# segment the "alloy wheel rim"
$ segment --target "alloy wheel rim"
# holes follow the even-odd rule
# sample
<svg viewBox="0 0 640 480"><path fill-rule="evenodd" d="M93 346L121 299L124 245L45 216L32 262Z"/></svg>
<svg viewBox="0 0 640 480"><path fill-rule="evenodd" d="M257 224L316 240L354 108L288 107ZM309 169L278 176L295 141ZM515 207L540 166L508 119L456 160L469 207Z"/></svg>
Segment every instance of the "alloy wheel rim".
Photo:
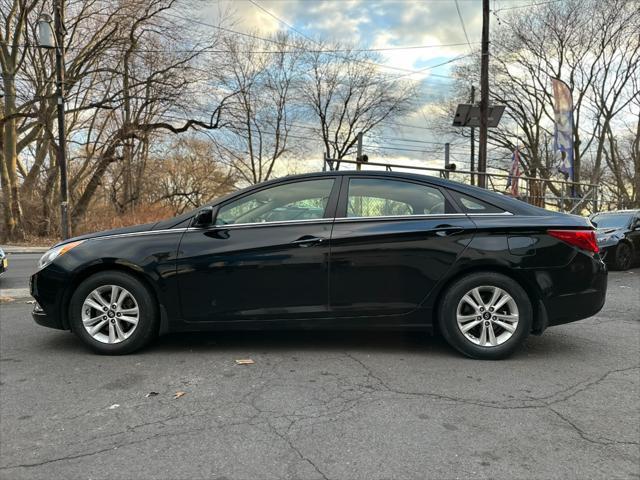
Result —
<svg viewBox="0 0 640 480"><path fill-rule="evenodd" d="M85 299L82 306L82 322L85 329L90 336L101 343L116 344L125 340L133 334L139 322L139 308L135 297L126 289L117 285L104 285L93 290Z"/></svg>
<svg viewBox="0 0 640 480"><path fill-rule="evenodd" d="M456 317L458 327L466 339L476 345L484 347L496 347L508 341L516 331L519 320L519 314L516 302L508 292L496 286L479 286L470 290L462 297L457 306Z"/></svg>

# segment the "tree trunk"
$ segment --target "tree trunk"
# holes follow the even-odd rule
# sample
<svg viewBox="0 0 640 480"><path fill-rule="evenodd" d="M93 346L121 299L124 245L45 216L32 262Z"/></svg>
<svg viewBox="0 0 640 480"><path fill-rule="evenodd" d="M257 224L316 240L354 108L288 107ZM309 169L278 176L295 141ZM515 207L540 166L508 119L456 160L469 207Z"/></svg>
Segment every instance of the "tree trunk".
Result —
<svg viewBox="0 0 640 480"><path fill-rule="evenodd" d="M22 218L22 212L19 194L17 171L17 139L16 122L15 118L11 117L15 112L15 102L16 96L15 83L12 76L5 75L3 79L5 89L4 98L4 115L10 119L4 121L3 130L3 167L2 171L3 183L3 188L5 200L5 222L6 228L5 237L9 240L22 239L24 235L23 229L21 224ZM4 187L5 181L8 187Z"/></svg>

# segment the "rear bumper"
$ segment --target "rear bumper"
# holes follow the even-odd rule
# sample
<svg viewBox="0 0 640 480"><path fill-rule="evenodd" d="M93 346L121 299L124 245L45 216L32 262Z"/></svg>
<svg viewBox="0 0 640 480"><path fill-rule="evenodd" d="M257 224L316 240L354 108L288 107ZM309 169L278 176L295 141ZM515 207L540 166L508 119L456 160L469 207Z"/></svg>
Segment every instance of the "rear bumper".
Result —
<svg viewBox="0 0 640 480"><path fill-rule="evenodd" d="M546 310L549 326L560 325L590 317L598 313L605 304L608 275L606 266L600 256L592 257L585 254L579 254L570 264L554 273L553 288L543 300Z"/></svg>

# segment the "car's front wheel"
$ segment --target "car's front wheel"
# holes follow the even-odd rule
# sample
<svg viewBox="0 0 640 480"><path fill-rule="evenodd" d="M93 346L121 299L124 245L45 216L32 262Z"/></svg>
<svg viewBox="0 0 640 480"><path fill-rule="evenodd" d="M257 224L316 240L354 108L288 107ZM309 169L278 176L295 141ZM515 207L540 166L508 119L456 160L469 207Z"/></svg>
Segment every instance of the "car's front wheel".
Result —
<svg viewBox="0 0 640 480"><path fill-rule="evenodd" d="M72 296L69 308L71 327L74 333L88 346L97 353L115 355L130 353L143 347L152 340L157 330L157 308L153 297L146 286L136 278L126 273L115 271L107 271L92 275L81 283Z"/></svg>
<svg viewBox="0 0 640 480"><path fill-rule="evenodd" d="M531 303L525 291L516 281L504 275L492 272L477 272L464 277L453 283L445 293L439 308L439 322L442 333L449 344L465 355L472 358L494 360L504 358L512 354L524 341L530 332L532 323L532 310Z"/></svg>
<svg viewBox="0 0 640 480"><path fill-rule="evenodd" d="M616 248L614 260L614 266L616 270L626 270L630 268L632 263L633 254L631 246L627 243L623 241L624 242L620 242Z"/></svg>

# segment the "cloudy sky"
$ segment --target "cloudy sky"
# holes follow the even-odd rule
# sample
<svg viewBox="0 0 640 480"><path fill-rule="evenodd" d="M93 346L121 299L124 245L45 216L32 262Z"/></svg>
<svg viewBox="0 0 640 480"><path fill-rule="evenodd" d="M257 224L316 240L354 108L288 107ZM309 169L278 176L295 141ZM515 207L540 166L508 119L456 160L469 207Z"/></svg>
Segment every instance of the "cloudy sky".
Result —
<svg viewBox="0 0 640 480"><path fill-rule="evenodd" d="M384 157L398 161L413 159L442 167L444 145L418 146L411 140L436 141L456 140L438 138L425 129L429 106L435 99L446 97L451 91L450 70L453 64L429 68L469 54L471 49L479 48L481 33L481 0L457 0L460 16L454 0L203 0L202 21L217 22L222 11L235 30L268 34L281 30L320 41L337 41L368 48L381 49L383 71L390 74L409 74L407 78L422 82L422 96L418 103L423 107L401 122L417 127L393 128L395 150L387 150ZM534 0L491 0L491 7L496 10L534 3ZM468 145L452 146L452 154L465 162L468 158ZM410 74L411 70L430 69L416 74ZM402 151L405 147L411 150Z"/></svg>

